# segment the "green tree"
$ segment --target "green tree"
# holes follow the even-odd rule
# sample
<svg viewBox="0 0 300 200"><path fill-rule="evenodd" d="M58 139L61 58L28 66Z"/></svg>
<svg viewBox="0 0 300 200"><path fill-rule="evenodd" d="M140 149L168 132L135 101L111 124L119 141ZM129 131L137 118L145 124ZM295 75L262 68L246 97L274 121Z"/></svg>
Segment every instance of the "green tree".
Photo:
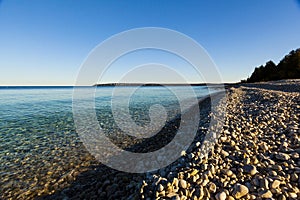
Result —
<svg viewBox="0 0 300 200"><path fill-rule="evenodd" d="M251 74L250 78L247 79L246 82L255 82L268 81L284 79L300 79L300 48L292 51L281 60L277 66L273 61L268 61L265 65L265 66L261 65L261 66L255 68L254 72Z"/></svg>

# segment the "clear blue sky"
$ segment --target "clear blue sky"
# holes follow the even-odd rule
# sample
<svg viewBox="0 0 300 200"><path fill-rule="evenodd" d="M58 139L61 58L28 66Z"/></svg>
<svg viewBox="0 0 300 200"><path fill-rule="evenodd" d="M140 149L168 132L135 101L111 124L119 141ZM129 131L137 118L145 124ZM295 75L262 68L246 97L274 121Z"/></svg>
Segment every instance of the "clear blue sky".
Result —
<svg viewBox="0 0 300 200"><path fill-rule="evenodd" d="M300 47L300 4L295 0L253 0L249 1L233 0L180 1L170 0L101 1L47 0L0 0L0 85L73 85L80 66L91 50L101 42L114 34L133 28L146 27L163 27L176 30L193 38L206 49L218 67L225 82L235 82L247 77L253 71L254 67L264 64L267 60L273 60L276 64L286 54L292 50ZM107 81L114 81L114 74L107 75ZM191 77L191 82L197 81Z"/></svg>

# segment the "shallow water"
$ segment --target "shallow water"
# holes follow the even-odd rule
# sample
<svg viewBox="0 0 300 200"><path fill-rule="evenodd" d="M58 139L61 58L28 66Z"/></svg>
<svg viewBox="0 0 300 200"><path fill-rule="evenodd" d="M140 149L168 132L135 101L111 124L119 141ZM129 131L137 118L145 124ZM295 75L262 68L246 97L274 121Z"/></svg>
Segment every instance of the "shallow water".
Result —
<svg viewBox="0 0 300 200"><path fill-rule="evenodd" d="M72 87L45 87L11 88L0 88L0 192L3 198L12 197L23 197L24 193L42 191L45 193L51 193L51 185L67 172L78 166L87 165L82 163L89 154L85 149L81 142L75 130L72 111ZM169 90L163 87L140 87L131 97L129 103L129 108L132 119L139 125L146 125L150 123L149 112L150 105L159 104L164 106L168 115L167 119L171 119L180 112L179 102L175 95ZM107 134L111 134L120 131L114 122L111 110L111 104L113 87L98 87L95 94L96 114L101 127L105 129ZM202 86L193 87L198 99L208 94L208 89ZM115 99L123 99L128 93L128 87L122 87L121 92L112 97ZM177 91L187 99L192 97L185 93L185 87L174 86L173 90ZM121 110L124 105L117 105Z"/></svg>

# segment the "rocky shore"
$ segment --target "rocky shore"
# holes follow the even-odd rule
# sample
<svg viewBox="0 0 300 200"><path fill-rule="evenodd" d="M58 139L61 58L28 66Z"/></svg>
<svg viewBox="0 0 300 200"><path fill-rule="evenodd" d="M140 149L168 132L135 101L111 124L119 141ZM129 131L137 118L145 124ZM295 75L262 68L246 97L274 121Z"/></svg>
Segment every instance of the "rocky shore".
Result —
<svg viewBox="0 0 300 200"><path fill-rule="evenodd" d="M211 101L207 98L199 104L200 108L200 119L199 130L194 141L188 150L182 153L182 157L170 165L157 171L144 174L134 174L117 171L98 163L84 148L80 142L71 151L72 166L68 166L64 163L58 166L63 170L49 170L43 180L38 180L34 177L29 189L24 188L13 190L17 183L0 185L0 199L121 199L135 200L142 199L148 200L155 199L193 200L204 199L224 200L239 199L300 199L300 103L300 80L292 80L270 83L237 85L227 88L226 106L220 106L216 109L221 112L226 111L223 129L216 139L209 154L204 154L202 146L204 136L208 129L210 119L214 117L209 109ZM124 149L136 152L146 152L155 150L163 146L174 137L179 121L173 120L156 137L146 141L139 142ZM73 156L78 149L84 151Z"/></svg>
<svg viewBox="0 0 300 200"><path fill-rule="evenodd" d="M293 86L287 82L279 84L279 88L274 84L267 83L263 84L248 85L229 88L227 91L227 109L224 128L211 153L204 157L200 157L201 153L199 147L195 146L192 151L183 156L181 163L170 167L166 170L160 170L160 173L148 173L140 191L140 199L171 199L178 200L191 199L195 200L200 199L214 199L218 200L245 199L300 199L300 161L299 157L300 151L300 93L295 91L295 85L300 88L299 81L293 81Z"/></svg>

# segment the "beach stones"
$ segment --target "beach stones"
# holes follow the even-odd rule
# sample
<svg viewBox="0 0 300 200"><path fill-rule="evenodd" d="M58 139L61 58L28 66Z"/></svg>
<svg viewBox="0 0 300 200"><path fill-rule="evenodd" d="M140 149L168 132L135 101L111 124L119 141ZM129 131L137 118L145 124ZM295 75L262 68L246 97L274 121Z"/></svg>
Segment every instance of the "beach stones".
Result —
<svg viewBox="0 0 300 200"><path fill-rule="evenodd" d="M179 180L179 187L183 188L183 189L187 188L187 182L184 180Z"/></svg>
<svg viewBox="0 0 300 200"><path fill-rule="evenodd" d="M264 191L259 192L259 196L262 198L266 198L267 199L272 198L272 196L273 196L271 191L267 190L262 190Z"/></svg>
<svg viewBox="0 0 300 200"><path fill-rule="evenodd" d="M163 191L164 188L162 184L159 184L158 186L158 190L159 192Z"/></svg>
<svg viewBox="0 0 300 200"><path fill-rule="evenodd" d="M225 157L229 156L229 153L226 151L222 150L221 153L222 156Z"/></svg>
<svg viewBox="0 0 300 200"><path fill-rule="evenodd" d="M257 172L256 167L252 165L247 165L243 166L243 168L244 172L251 175L252 176L254 176Z"/></svg>
<svg viewBox="0 0 300 200"><path fill-rule="evenodd" d="M215 196L216 200L226 200L226 196L227 196L225 192L219 192L221 193L217 193Z"/></svg>
<svg viewBox="0 0 300 200"><path fill-rule="evenodd" d="M300 182L299 177L300 173L299 146L299 118L293 118L293 116L299 116L300 109L294 106L300 105L300 94L294 94L245 88L231 89L228 92L227 111L224 123L224 130L216 140L211 152L207 149L205 145L200 145L199 141L195 142L193 148L184 155L184 162L180 165L174 164L176 168L170 167L174 179L167 180L171 187L164 187L165 195L158 198L165 199L173 195L173 199L177 198L184 199L210 199L223 200L246 199L299 199L300 190L299 187ZM151 194L158 188L154 188L147 190L152 192L145 195L151 199ZM210 153L204 154L204 150Z"/></svg>
<svg viewBox="0 0 300 200"><path fill-rule="evenodd" d="M281 183L279 180L274 180L271 185L271 188L275 189L279 187Z"/></svg>
<svg viewBox="0 0 300 200"><path fill-rule="evenodd" d="M212 193L215 193L217 188L215 184L214 183L210 183L208 188L210 189L208 190Z"/></svg>
<svg viewBox="0 0 300 200"><path fill-rule="evenodd" d="M239 199L244 196L248 194L249 190L245 185L240 184L236 184L234 187L233 196L237 199Z"/></svg>
<svg viewBox="0 0 300 200"><path fill-rule="evenodd" d="M280 152L274 156L279 160L286 161L290 159L290 156L289 155L285 153Z"/></svg>

